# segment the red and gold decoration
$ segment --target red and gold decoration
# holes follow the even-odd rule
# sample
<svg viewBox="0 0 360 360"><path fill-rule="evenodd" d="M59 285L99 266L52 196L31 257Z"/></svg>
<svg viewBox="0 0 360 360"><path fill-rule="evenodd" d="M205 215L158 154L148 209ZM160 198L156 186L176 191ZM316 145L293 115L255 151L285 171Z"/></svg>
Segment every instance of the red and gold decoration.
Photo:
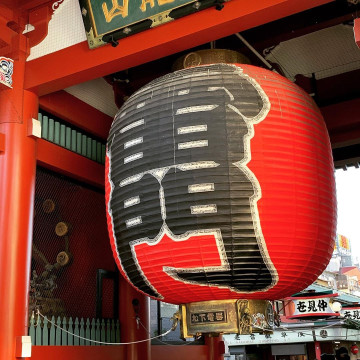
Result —
<svg viewBox="0 0 360 360"><path fill-rule="evenodd" d="M61 278L62 270L71 264L73 257L69 249L69 234L70 224L63 221L58 221L62 218L54 200L48 198L42 201L40 208L42 213L41 219L46 222L42 226L47 229L46 223L52 224L50 228L52 233L56 234L56 237L62 240L63 246L58 244L50 246L53 249L57 247L64 249L56 253L49 253L49 249L35 235L32 247L32 254L33 266L30 283L30 293L29 314L38 309L45 315L56 316L66 316L66 310L64 301L55 294L58 287L59 278ZM43 234L44 230L33 234ZM49 233L48 236L53 239ZM51 223L54 219L54 224Z"/></svg>
<svg viewBox="0 0 360 360"><path fill-rule="evenodd" d="M109 43L115 48L118 44L118 40L169 22L185 16L213 6L220 11L224 6L224 0L163 0L154 1L144 0L104 0L100 2L97 0L79 0L80 6L89 47L92 49L105 44Z"/></svg>
<svg viewBox="0 0 360 360"><path fill-rule="evenodd" d="M199 335L205 333L236 333L241 335L246 334L270 332L273 330L274 322L274 314L271 302L262 300L252 300L241 299L235 300L210 301L189 303L180 305L180 312L178 316L181 320L181 332L182 338L187 338Z"/></svg>
<svg viewBox="0 0 360 360"><path fill-rule="evenodd" d="M124 277L140 291L154 298L176 304L231 299L278 299L294 294L313 282L325 268L332 254L335 232L336 207L332 155L327 131L320 112L310 97L298 87L283 77L267 70L249 65L229 64L214 64L193 67L177 71L155 80L132 95L125 103L116 116L108 137L106 172L106 198L108 214L108 226L115 259ZM207 311L211 319L217 312Z"/></svg>

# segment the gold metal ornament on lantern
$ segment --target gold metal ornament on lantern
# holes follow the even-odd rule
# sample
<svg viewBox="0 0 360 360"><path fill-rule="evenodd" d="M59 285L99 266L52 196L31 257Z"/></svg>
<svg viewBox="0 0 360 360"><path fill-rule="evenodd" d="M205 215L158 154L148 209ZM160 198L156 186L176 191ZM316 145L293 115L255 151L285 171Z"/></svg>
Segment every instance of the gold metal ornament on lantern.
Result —
<svg viewBox="0 0 360 360"><path fill-rule="evenodd" d="M174 71L196 66L208 64L215 64L222 63L233 64L237 63L246 64L250 64L250 61L247 57L236 51L224 49L205 49L189 53L177 59L173 65L172 70Z"/></svg>
<svg viewBox="0 0 360 360"><path fill-rule="evenodd" d="M255 333L272 332L274 324L274 315L271 301L261 300L252 300L240 299L238 300L223 300L199 302L184 304L180 305L181 334L182 338L187 338L202 334L236 333L241 335Z"/></svg>

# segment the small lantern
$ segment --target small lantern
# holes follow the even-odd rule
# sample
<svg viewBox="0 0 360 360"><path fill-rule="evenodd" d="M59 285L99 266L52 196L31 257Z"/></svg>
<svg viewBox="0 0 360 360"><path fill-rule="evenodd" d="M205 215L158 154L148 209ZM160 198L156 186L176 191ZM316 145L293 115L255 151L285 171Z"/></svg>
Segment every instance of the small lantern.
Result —
<svg viewBox="0 0 360 360"><path fill-rule="evenodd" d="M154 298L175 304L228 299L274 299L283 298L301 290L313 282L325 268L331 256L335 234L336 205L333 162L328 134L320 112L310 97L294 84L278 74L249 65L212 64L180 70L155 80L132 95L121 108L116 116L108 137L106 167L106 195L109 231L115 259L124 277L140 291Z"/></svg>
<svg viewBox="0 0 360 360"><path fill-rule="evenodd" d="M358 355L359 350L358 346L355 344L353 344L350 349L351 353L356 355L357 353Z"/></svg>

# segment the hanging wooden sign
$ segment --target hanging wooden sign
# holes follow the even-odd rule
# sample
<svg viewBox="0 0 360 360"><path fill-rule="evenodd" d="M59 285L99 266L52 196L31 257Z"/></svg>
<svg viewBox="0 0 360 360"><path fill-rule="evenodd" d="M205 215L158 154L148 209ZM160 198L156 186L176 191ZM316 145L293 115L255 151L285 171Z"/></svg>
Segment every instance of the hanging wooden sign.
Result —
<svg viewBox="0 0 360 360"><path fill-rule="evenodd" d="M109 43L117 47L118 40L122 38L168 22L181 17L215 5L218 10L222 9L224 0L203 0L199 1L193 0L136 0L132 1L126 0L80 0L80 5L89 45L91 49Z"/></svg>

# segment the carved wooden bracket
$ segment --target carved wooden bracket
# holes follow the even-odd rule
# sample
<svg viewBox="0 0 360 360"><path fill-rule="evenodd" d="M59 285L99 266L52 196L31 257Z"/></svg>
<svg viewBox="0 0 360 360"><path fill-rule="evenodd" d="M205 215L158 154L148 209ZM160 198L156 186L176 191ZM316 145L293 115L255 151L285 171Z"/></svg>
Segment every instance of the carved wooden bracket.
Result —
<svg viewBox="0 0 360 360"><path fill-rule="evenodd" d="M26 35L29 39L29 43L30 47L32 47L40 43L47 36L48 32L48 24L51 19L53 14L59 7L64 0L56 0L58 1L51 0L41 6L29 11L29 23L34 27L33 31L27 33Z"/></svg>
<svg viewBox="0 0 360 360"><path fill-rule="evenodd" d="M9 49L12 44L14 37L18 35L16 31L10 26L9 25L14 16L14 15L13 11L4 5L0 4L0 54L4 56L9 52Z"/></svg>
<svg viewBox="0 0 360 360"><path fill-rule="evenodd" d="M15 55L19 51L28 51L26 37L29 41L28 46L33 47L42 41L46 36L48 32L48 24L52 16L64 0L36 0L27 2L25 9L19 8L12 4L8 5L0 3L0 54L4 56L9 56L14 53ZM23 33L24 24L28 24ZM20 39L15 39L20 36Z"/></svg>

